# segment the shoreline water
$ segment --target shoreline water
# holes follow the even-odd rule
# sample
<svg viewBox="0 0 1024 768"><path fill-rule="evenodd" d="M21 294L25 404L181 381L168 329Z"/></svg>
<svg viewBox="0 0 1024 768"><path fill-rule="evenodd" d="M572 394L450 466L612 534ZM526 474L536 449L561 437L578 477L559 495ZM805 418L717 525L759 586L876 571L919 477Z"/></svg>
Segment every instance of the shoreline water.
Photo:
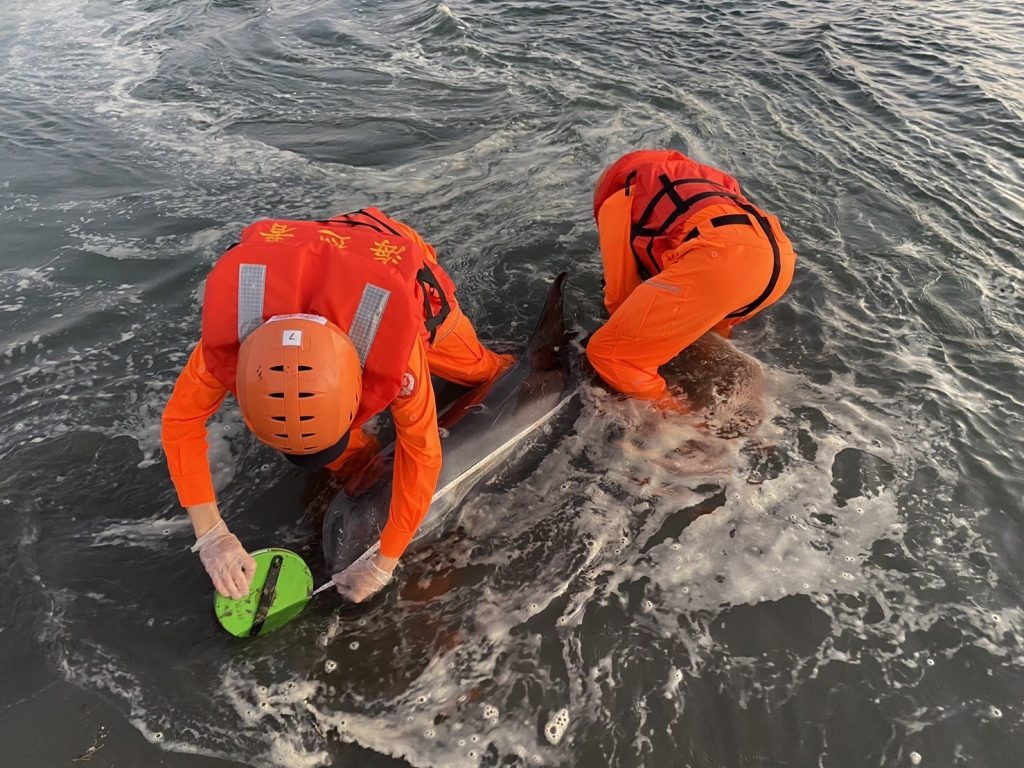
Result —
<svg viewBox="0 0 1024 768"><path fill-rule="evenodd" d="M101 725L109 730L93 764L218 765L218 759L176 754L177 743L254 765L645 765L902 765L1010 765L1024 746L1022 432L1024 157L1024 11L1012 2L858 3L821 7L714 0L700 5L401 0L374 8L359 0L171 3L42 0L0 11L0 218L0 555L10 583L0 594L0 742L18 765L63 764L89 751ZM246 223L265 216L318 217L374 203L416 227L436 248L482 338L513 351L528 337L551 276L571 270L569 304L580 327L603 318L591 195L597 173L624 151L642 146L678 148L736 175L753 201L779 216L799 255L794 284L783 300L737 330L734 347L757 361L766 411L753 434L719 436L587 387L580 417L489 481L461 509L458 533L404 560L399 582L379 603L349 614L325 605L257 644L228 644L209 616L209 584L196 559L159 450L159 414L196 335L204 274ZM213 476L232 527L251 546L277 544L319 558L310 479L249 440L236 408L226 406L210 424ZM671 369L702 397L702 420L730 422L729 401L683 361Z"/></svg>

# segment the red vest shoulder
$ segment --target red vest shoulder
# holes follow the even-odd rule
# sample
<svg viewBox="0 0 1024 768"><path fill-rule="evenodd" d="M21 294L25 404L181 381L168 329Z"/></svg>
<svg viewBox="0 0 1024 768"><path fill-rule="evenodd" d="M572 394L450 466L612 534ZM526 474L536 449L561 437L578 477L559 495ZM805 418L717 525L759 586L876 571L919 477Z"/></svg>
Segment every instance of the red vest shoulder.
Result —
<svg viewBox="0 0 1024 768"><path fill-rule="evenodd" d="M242 338L273 315L304 313L324 316L350 335L363 361L363 397L353 426L358 426L387 406L398 393L417 333L425 336L424 288L419 280L425 263L420 245L405 235L397 223L375 208L370 208L325 221L263 220L244 229L241 240L218 260L206 281L202 315L202 334L206 364L215 377L234 393L238 349Z"/></svg>
<svg viewBox="0 0 1024 768"><path fill-rule="evenodd" d="M622 156L603 173L595 187L594 200L594 212L595 220L602 204L613 194L627 187L636 191L641 176L649 178L665 175L674 180L691 178L703 179L722 186L731 194L740 194L740 187L735 178L713 167L702 164L676 150L637 150ZM646 191L639 191L643 196Z"/></svg>

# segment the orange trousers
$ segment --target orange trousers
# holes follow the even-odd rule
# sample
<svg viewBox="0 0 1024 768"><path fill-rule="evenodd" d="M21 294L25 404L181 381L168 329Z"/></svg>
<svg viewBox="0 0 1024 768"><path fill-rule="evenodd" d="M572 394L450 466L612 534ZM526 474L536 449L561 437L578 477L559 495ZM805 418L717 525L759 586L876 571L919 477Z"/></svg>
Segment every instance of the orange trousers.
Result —
<svg viewBox="0 0 1024 768"><path fill-rule="evenodd" d="M767 216L780 249L781 271L773 291L755 311L741 318L726 317L756 299L768 285L773 267L773 253L768 239L760 227L738 225L713 228L710 219L743 211L729 204L707 207L686 221L686 232L697 227L699 235L664 255L665 269L645 282L640 279L629 244L632 198L622 189L605 200L598 213L598 232L605 280L604 303L612 317L592 335L586 351L588 359L601 378L615 390L642 399L657 400L668 396L667 386L658 369L711 329L728 338L732 328L778 300L791 284L796 256L776 217Z"/></svg>

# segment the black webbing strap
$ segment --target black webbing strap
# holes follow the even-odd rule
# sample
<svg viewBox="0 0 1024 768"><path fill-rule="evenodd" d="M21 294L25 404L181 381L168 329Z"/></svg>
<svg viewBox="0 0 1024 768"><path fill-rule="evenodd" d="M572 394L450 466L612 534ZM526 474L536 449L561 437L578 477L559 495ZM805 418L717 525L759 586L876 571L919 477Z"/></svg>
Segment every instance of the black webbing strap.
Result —
<svg viewBox="0 0 1024 768"><path fill-rule="evenodd" d="M633 239L631 236L630 241L630 250L632 254L640 277L645 281L655 275L651 272L647 267L643 260L636 251Z"/></svg>
<svg viewBox="0 0 1024 768"><path fill-rule="evenodd" d="M449 300L433 273L425 263L417 273L416 278L421 287L423 294L423 305L425 320L425 328L430 334L429 343L433 344L438 329L451 313L451 308ZM428 289L433 289L440 301L441 305L437 315L433 314L430 299L430 293Z"/></svg>
<svg viewBox="0 0 1024 768"><path fill-rule="evenodd" d="M648 238L645 249L647 258L650 264L656 264L653 253L655 238L664 234L678 218L682 216L695 204L708 198L721 197L733 201L738 197L729 192L720 184L709 179L697 178L688 178L672 180L667 174L660 174L658 179L662 187L651 199L637 223L631 227L630 236L631 249L641 277L646 280L653 276L633 247L636 236ZM649 228L647 223L664 197L669 197L674 207L671 214L655 229ZM684 198L678 193L677 186L694 183L705 184L718 188ZM696 236L691 233L683 241Z"/></svg>
<svg viewBox="0 0 1024 768"><path fill-rule="evenodd" d="M742 317L751 313L761 306L769 297L776 287L781 270L781 255L778 242L767 218L756 208L748 204L740 203L737 200L736 204L756 220L768 239L772 249L773 257L773 269L768 283L763 291L755 300L743 307L727 315L728 319Z"/></svg>
<svg viewBox="0 0 1024 768"><path fill-rule="evenodd" d="M759 308L769 297L776 287L781 270L781 254L778 242L767 218L755 207L742 201L740 196L730 192L722 185L709 179L691 178L671 180L666 173L658 176L662 188L652 197L637 223L631 226L630 237L630 248L642 280L650 279L653 275L632 244L637 236L649 238L645 250L650 264L654 265L653 246L655 238L665 233L674 222L694 205L703 200L715 197L724 198L748 213L763 231L770 243L773 255L773 270L767 285L760 295L753 301L728 315L729 318L743 317ZM673 202L674 210L657 229L651 229L646 225L665 196ZM743 224L750 225L750 221L745 214L730 214L713 218L711 222L713 227ZM676 187L691 183L707 184L719 189L699 193L688 198L682 198ZM700 236L695 227L683 239L683 243Z"/></svg>
<svg viewBox="0 0 1024 768"><path fill-rule="evenodd" d="M356 220L349 218L352 214L347 214L328 220L318 220L317 223L328 225L339 225L351 227L365 227L381 234L386 234L385 230L373 223Z"/></svg>
<svg viewBox="0 0 1024 768"><path fill-rule="evenodd" d="M336 216L328 220L318 220L318 223L327 224L338 224L355 227L360 226L369 228L381 234L389 234L399 237L403 237L402 233L393 228L386 222L375 216L364 209L361 209L356 211ZM362 217L370 221L358 219L354 217Z"/></svg>
<svg viewBox="0 0 1024 768"><path fill-rule="evenodd" d="M624 189L626 196L630 196L630 188L637 175L637 171L635 169L626 176L624 183Z"/></svg>
<svg viewBox="0 0 1024 768"><path fill-rule="evenodd" d="M716 228L733 225L740 225L753 226L747 214L730 214L712 218L710 222L713 228ZM696 238L700 235L699 229L696 226L687 233L682 242L686 242Z"/></svg>
<svg viewBox="0 0 1024 768"><path fill-rule="evenodd" d="M680 199L676 187L684 184L699 183L711 185L722 189L727 196L731 194L720 184L709 179L697 178L688 178L672 180L665 174L660 174L659 179L662 187L651 199L641 216L637 225L641 229L646 229L646 224L665 195L673 194L676 199Z"/></svg>
<svg viewBox="0 0 1024 768"><path fill-rule="evenodd" d="M398 231L387 223L364 209L360 209L356 213L367 217L376 222L387 231L398 237L404 236Z"/></svg>
<svg viewBox="0 0 1024 768"><path fill-rule="evenodd" d="M728 214L726 215L718 216L711 219L712 226L716 228L733 225L743 225L752 226L748 214Z"/></svg>

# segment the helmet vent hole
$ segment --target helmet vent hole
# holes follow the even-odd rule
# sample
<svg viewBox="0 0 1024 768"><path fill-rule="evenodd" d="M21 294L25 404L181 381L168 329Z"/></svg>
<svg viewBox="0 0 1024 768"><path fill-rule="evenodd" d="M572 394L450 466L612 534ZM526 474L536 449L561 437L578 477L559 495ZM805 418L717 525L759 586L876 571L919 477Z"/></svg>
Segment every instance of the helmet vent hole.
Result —
<svg viewBox="0 0 1024 768"><path fill-rule="evenodd" d="M306 398L313 397L315 393L309 392L299 392L298 395L299 398Z"/></svg>
<svg viewBox="0 0 1024 768"><path fill-rule="evenodd" d="M278 422L284 422L286 421L286 417L284 416L272 416L271 419Z"/></svg>
<svg viewBox="0 0 1024 768"><path fill-rule="evenodd" d="M311 437L315 435L315 433L301 433L301 438L306 438Z"/></svg>
<svg viewBox="0 0 1024 768"><path fill-rule="evenodd" d="M299 417L300 422L307 421L314 419L315 417L311 415L303 415Z"/></svg>
<svg viewBox="0 0 1024 768"><path fill-rule="evenodd" d="M269 370L277 372L282 372L284 369L284 365L273 365L275 366L271 366Z"/></svg>
<svg viewBox="0 0 1024 768"><path fill-rule="evenodd" d="M287 434L277 433L276 432L275 437L282 438L287 438Z"/></svg>
<svg viewBox="0 0 1024 768"><path fill-rule="evenodd" d="M274 393L269 393L269 396L273 398L279 399L283 399L284 397L284 393L282 392L272 392Z"/></svg>
<svg viewBox="0 0 1024 768"><path fill-rule="evenodd" d="M298 369L300 372L303 371L308 371L313 370L312 366L304 365L298 365Z"/></svg>

